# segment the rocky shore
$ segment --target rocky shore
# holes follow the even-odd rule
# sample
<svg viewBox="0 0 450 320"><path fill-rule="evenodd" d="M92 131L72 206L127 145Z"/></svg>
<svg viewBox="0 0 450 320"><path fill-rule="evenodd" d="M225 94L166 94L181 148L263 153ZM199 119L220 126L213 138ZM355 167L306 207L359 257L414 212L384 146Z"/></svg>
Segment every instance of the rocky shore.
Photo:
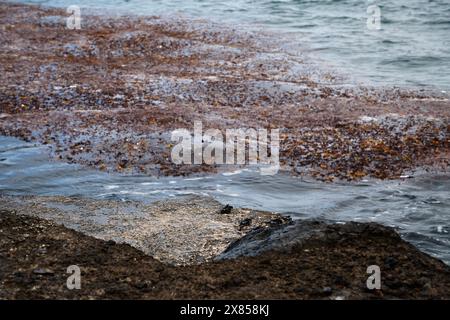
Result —
<svg viewBox="0 0 450 320"><path fill-rule="evenodd" d="M450 155L450 97L445 93L389 88L374 88L351 84L341 76L323 70L286 36L239 30L206 21L166 17L110 16L83 12L81 30L66 29L67 12L59 9L0 2L0 134L48 145L49 154L54 160L80 164L106 171L157 176L200 175L231 169L212 165L177 165L171 159L171 131L181 128L193 130L194 122L202 121L204 130L247 128L280 129L280 169L295 175L308 175L324 181L357 180L364 178L395 179L420 169L448 172ZM16 196L0 194L0 299L416 299L450 299L450 267L402 240L395 230L375 223L338 222L317 220L295 220L277 213L227 206L207 197L186 197L146 204L141 202L105 200L58 196ZM70 291L66 286L67 268L72 265L80 266L82 289ZM367 266L378 265L381 271L381 289L367 289Z"/></svg>
<svg viewBox="0 0 450 320"><path fill-rule="evenodd" d="M280 160L282 169L294 175L310 175L324 181L361 179L366 176L381 178L397 178L419 167L448 171L450 98L446 94L391 88L370 88L347 84L345 79L314 64L293 41L286 37L233 29L210 22L167 17L99 16L83 12L81 30L66 29L67 14L62 10L15 4L0 3L0 134L15 136L49 145L53 159L90 166L103 170L154 175L187 175L221 171L223 167L204 165L176 165L171 160L170 153L173 146L169 133L180 128L192 130L194 121L202 121L204 129L251 128L280 129Z"/></svg>
<svg viewBox="0 0 450 320"><path fill-rule="evenodd" d="M129 201L95 200L83 198L60 197L14 196L0 196L0 209L12 210L21 215L30 215L50 220L89 235L107 241L114 241L127 243L163 262L178 265L197 264L211 260L225 250L229 245L243 236L252 229L284 224L290 222L289 218L275 213L246 209L226 207L209 197L192 196L157 202L147 205L140 202Z"/></svg>
<svg viewBox="0 0 450 320"><path fill-rule="evenodd" d="M126 244L97 239L41 218L18 214L10 210L1 209L0 217L0 299L243 299L450 299L450 268L442 262L419 251L410 244L402 240L394 230L374 223L358 223L336 224L320 221L302 221L257 227L246 236L234 243L213 261L185 266L176 266L161 262ZM81 290L69 290L66 286L68 275L66 271L70 265L77 265L81 271ZM381 289L369 290L366 285L369 265L379 265L381 272ZM255 250L255 242L260 242L259 249Z"/></svg>

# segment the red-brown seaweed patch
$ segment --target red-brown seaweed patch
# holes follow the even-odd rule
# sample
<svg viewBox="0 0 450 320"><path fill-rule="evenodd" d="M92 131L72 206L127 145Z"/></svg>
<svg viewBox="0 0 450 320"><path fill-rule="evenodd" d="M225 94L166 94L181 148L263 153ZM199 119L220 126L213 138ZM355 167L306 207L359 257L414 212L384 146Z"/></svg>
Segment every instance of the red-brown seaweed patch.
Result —
<svg viewBox="0 0 450 320"><path fill-rule="evenodd" d="M251 128L279 128L281 133L280 160L283 169L294 174L309 174L326 181L337 179L353 180L368 176L384 179L399 177L405 172L421 166L447 171L449 156L449 100L447 96L407 89L351 87L340 84L340 78L313 65L301 51L283 51L280 40L270 35L234 30L208 22L152 17L115 17L83 15L83 27L79 30L65 29L65 11L25 5L0 4L0 73L0 133L48 144L55 159L96 167L97 169L125 172L140 172L152 175L185 175L216 171L224 168L205 165L175 165L171 160L170 131L181 128L192 129L194 121L202 121L204 129ZM360 117L378 120L363 122Z"/></svg>

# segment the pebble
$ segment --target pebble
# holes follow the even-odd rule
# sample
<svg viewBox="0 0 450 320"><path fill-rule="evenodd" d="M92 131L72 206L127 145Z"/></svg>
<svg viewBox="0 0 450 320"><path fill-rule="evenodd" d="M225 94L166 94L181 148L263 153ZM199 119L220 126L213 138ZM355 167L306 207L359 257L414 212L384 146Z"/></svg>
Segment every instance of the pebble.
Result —
<svg viewBox="0 0 450 320"><path fill-rule="evenodd" d="M33 273L40 275L53 275L54 273L55 272L50 269L44 268L38 268L33 270Z"/></svg>

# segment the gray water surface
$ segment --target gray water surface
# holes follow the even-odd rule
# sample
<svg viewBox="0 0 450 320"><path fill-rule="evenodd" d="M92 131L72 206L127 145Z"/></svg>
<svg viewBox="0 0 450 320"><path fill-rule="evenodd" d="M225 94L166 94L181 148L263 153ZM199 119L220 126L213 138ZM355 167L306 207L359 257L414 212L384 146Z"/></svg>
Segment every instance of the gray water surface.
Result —
<svg viewBox="0 0 450 320"><path fill-rule="evenodd" d="M99 199L116 199L150 202L177 196L194 194L211 196L224 203L228 203L234 206L275 211L288 214L297 219L317 217L341 221L373 221L397 228L403 237L424 251L443 260L450 265L450 175L422 175L415 178L398 181L385 181L369 180L356 183L324 183L296 178L281 174L273 176L260 176L258 172L245 170L210 176L186 178L157 178L139 175L134 176L104 173L77 165L50 161L46 147L24 142L16 138L0 136L0 193L11 195L54 195L87 197Z"/></svg>
<svg viewBox="0 0 450 320"><path fill-rule="evenodd" d="M180 14L187 17L204 18L217 22L231 24L239 28L252 26L253 29L272 30L276 32L290 33L293 41L297 43L314 58L320 57L324 61L347 74L355 80L371 83L375 85L423 88L448 91L450 87L450 0L444 0L311 0L238 0L230 1L206 0L26 0L16 2L32 3L66 8L71 5L79 5L81 10L90 9L99 14L109 10L121 13L128 13L148 15L171 15ZM368 7L374 5L379 6L381 14L381 30L371 30L367 27Z"/></svg>

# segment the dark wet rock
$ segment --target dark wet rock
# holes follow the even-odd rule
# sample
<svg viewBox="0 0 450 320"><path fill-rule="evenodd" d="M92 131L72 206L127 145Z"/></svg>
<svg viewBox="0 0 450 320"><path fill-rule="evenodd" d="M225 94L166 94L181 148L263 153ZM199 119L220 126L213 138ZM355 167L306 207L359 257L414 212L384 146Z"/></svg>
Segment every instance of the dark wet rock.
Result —
<svg viewBox="0 0 450 320"><path fill-rule="evenodd" d="M323 231L326 226L325 222L319 221L303 221L301 222L294 222L287 225L275 224L267 228L255 228L242 238L231 244L217 259L228 259L240 256L254 256L270 250L289 250L289 248L296 244L301 244L304 240L309 238L313 234L319 231Z"/></svg>
<svg viewBox="0 0 450 320"><path fill-rule="evenodd" d="M339 224L323 220L299 220L286 224L277 224L266 227L255 228L243 237L233 243L219 256L215 259L230 259L242 256L255 256L267 251L274 250L288 252L295 246L301 246L313 242L317 242L330 243L328 242L340 243L346 241L351 237L358 236L374 236L389 237L393 239L400 240L399 236L392 228L386 227L373 223L362 223L350 222ZM397 261L392 257L388 257L384 262L390 267L396 266Z"/></svg>
<svg viewBox="0 0 450 320"><path fill-rule="evenodd" d="M340 232L340 242L330 241L320 223L314 227L310 224L309 229L319 229L319 241L311 239L302 245L295 245L287 252L280 250L270 250L253 257L242 257L197 265L175 267L161 262L126 244L109 245L106 241L90 237L43 219L13 213L7 210L0 210L0 299L203 299L330 299L334 300L355 299L450 299L450 268L443 263L422 253L409 244L394 236L391 231L375 224L352 226L343 229L341 225L327 227L331 233ZM379 264L382 272L382 290L368 290L365 284L368 276L366 272L367 264ZM67 280L67 266L79 263L82 271L82 290L68 290L65 285ZM384 267L383 262L389 258L395 258L399 266L394 270ZM51 248L45 256L34 254L43 242Z"/></svg>
<svg viewBox="0 0 450 320"><path fill-rule="evenodd" d="M239 226L241 228L250 226L252 222L252 219L250 218L245 218L247 219L242 219L244 220L240 221Z"/></svg>
<svg viewBox="0 0 450 320"><path fill-rule="evenodd" d="M221 209L219 213L222 214L230 214L233 208L233 207L227 204L228 205L226 205L222 208Z"/></svg>

